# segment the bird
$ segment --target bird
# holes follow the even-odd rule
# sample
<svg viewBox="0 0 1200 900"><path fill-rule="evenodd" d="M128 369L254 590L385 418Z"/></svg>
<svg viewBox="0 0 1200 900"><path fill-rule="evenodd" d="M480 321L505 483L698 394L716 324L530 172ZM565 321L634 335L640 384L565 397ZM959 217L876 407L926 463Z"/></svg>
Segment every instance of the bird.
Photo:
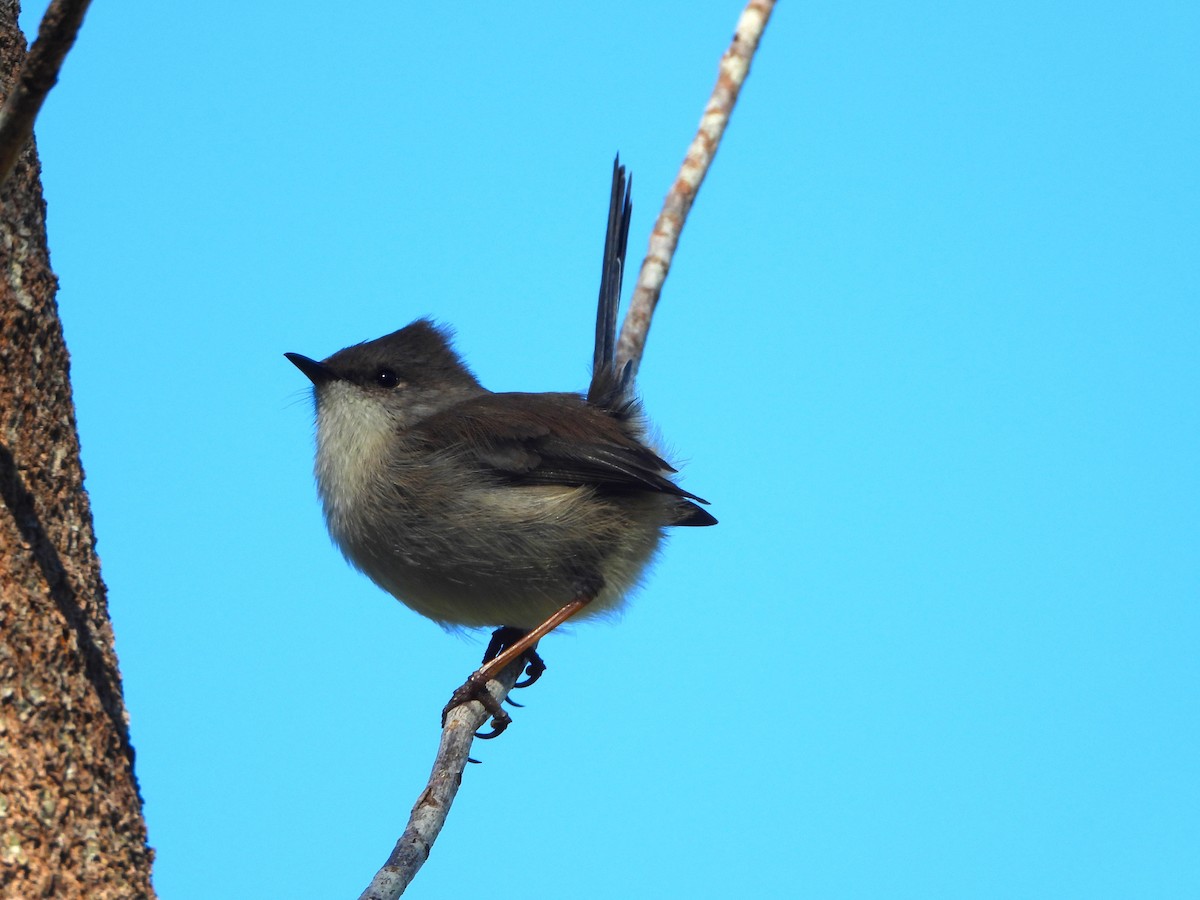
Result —
<svg viewBox="0 0 1200 900"><path fill-rule="evenodd" d="M447 628L495 628L482 665L454 694L445 709L478 698L492 716L493 738L512 721L486 690L487 681L518 657L528 661L526 687L546 668L535 651L538 639L568 618L577 621L614 612L638 584L670 527L716 525L703 499L678 485L677 472L652 446L644 413L633 389L632 363L617 364L616 329L632 208L631 181L617 157L614 164L597 312L591 379L586 392L498 393L484 388L453 347L451 331L425 317L387 335L342 349L320 362L296 353L284 354L311 381L316 413L315 477L329 534L350 564L411 609Z"/></svg>

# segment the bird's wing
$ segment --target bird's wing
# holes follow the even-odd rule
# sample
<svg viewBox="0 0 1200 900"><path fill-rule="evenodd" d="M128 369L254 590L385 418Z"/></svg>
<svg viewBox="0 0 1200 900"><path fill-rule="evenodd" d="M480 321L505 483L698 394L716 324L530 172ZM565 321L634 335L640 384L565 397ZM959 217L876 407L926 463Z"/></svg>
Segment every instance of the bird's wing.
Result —
<svg viewBox="0 0 1200 900"><path fill-rule="evenodd" d="M707 502L676 485L667 476L676 470L627 431L623 423L574 394L489 394L459 404L414 426L408 434L427 450L468 453L493 476L515 484L589 486L615 491L630 490L659 492L703 503Z"/></svg>

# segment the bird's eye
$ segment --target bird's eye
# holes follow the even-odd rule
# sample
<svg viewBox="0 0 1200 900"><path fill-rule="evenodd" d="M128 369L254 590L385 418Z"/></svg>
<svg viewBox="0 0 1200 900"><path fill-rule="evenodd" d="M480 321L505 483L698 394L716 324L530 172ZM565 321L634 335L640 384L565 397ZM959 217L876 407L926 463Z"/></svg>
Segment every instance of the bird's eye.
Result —
<svg viewBox="0 0 1200 900"><path fill-rule="evenodd" d="M378 371L374 378L375 383L384 388L394 388L399 384L400 380L397 374L391 369L385 368Z"/></svg>

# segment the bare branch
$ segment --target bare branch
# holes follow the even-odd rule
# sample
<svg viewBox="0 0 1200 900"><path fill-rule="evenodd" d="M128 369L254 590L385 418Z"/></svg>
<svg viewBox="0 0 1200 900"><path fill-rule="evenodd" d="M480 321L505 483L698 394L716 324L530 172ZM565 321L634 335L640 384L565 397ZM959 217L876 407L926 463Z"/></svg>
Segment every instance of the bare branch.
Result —
<svg viewBox="0 0 1200 900"><path fill-rule="evenodd" d="M627 362L632 362L634 373L640 365L651 320L685 221L701 184L714 157L765 27L775 5L774 0L750 0L739 20L730 46L721 59L717 82L703 113L698 131L687 152L679 174L667 195L651 236L648 249L622 329L617 350L617 371L621 370Z"/></svg>
<svg viewBox="0 0 1200 900"><path fill-rule="evenodd" d="M664 207L656 223L617 347L617 371L631 360L635 370L641 360L650 321L685 220L724 131L764 29L774 7L774 0L750 0L740 19L731 45L722 57L717 83L703 114L698 132L689 147L679 176L664 201ZM388 859L359 900L394 900L401 896L427 858L443 826L458 789L475 732L488 717L481 703L473 702L453 709L448 716L431 776L412 811L407 828ZM518 660L487 685L494 697L502 702L524 666Z"/></svg>
<svg viewBox="0 0 1200 900"><path fill-rule="evenodd" d="M48 93L57 82L59 72L66 55L74 43L90 0L52 0L39 26L38 37L25 57L16 85L0 110L0 185L6 180L33 130L34 122Z"/></svg>
<svg viewBox="0 0 1200 900"><path fill-rule="evenodd" d="M359 900L395 900L400 897L428 857L433 844L443 827L451 805L457 793L475 734L488 717L481 702L476 701L453 708L448 714L429 781L414 805L407 827L384 865L361 896ZM488 684L488 689L498 702L503 702L523 668L524 660L518 660Z"/></svg>

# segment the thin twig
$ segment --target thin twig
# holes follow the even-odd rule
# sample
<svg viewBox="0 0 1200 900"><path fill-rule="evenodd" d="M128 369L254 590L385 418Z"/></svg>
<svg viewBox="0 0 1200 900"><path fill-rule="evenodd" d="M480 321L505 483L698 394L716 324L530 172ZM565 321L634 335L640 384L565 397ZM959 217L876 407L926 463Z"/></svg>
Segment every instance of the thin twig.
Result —
<svg viewBox="0 0 1200 900"><path fill-rule="evenodd" d="M40 24L37 39L26 55L16 84L0 111L0 185L6 180L33 130L34 122L48 93L57 82L59 72L66 55L73 45L91 0L53 0L48 7Z"/></svg>
<svg viewBox="0 0 1200 900"><path fill-rule="evenodd" d="M750 0L739 20L730 46L721 59L717 82L703 113L697 133L688 150L676 180L667 195L651 236L648 249L621 332L617 350L617 371L621 371L626 362L631 362L635 373L640 364L651 320L686 218L716 152L764 29L775 5L774 0Z"/></svg>
<svg viewBox="0 0 1200 900"><path fill-rule="evenodd" d="M686 216L718 146L760 38L774 6L774 0L751 0L740 19L731 46L722 57L717 84L705 109L698 132L688 150L680 175L665 199L623 328L617 350L618 370L630 359L636 369L641 359L650 322ZM475 732L488 717L481 704L473 701L450 712L429 782L415 804L407 827L390 856L359 900L395 900L399 898L427 858L457 792ZM502 701L521 672L521 664L513 664L487 686L497 699Z"/></svg>
<svg viewBox="0 0 1200 900"><path fill-rule="evenodd" d="M361 896L359 900L395 900L400 897L428 857L433 844L443 827L451 805L459 788L475 733L489 717L481 702L475 701L453 708L447 716L440 743L429 781L414 805L406 828L387 861ZM498 702L503 702L522 670L525 662L518 660L488 684L488 689Z"/></svg>

